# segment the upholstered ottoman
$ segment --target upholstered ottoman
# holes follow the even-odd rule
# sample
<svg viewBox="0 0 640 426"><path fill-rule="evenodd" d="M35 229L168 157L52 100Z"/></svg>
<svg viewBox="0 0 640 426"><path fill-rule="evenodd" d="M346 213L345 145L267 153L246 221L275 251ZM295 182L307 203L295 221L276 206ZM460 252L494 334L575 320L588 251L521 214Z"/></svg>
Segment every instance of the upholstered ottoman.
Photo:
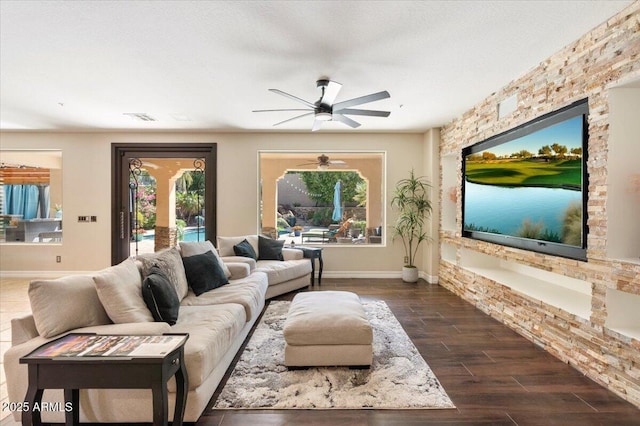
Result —
<svg viewBox="0 0 640 426"><path fill-rule="evenodd" d="M283 328L283 332L286 343L285 348L285 363L286 367L339 366L366 367L371 365L373 333L365 312L358 296L354 293L341 291L304 292L296 295L291 303Z"/></svg>

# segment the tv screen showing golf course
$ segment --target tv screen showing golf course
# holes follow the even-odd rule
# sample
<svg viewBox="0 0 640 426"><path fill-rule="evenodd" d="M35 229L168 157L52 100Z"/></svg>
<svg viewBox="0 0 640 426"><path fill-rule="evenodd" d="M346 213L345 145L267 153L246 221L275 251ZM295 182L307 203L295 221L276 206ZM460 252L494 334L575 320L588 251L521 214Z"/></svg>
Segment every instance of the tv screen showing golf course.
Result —
<svg viewBox="0 0 640 426"><path fill-rule="evenodd" d="M586 152L588 103L584 100L467 148L463 149L463 236L545 253L584 260L586 256Z"/></svg>

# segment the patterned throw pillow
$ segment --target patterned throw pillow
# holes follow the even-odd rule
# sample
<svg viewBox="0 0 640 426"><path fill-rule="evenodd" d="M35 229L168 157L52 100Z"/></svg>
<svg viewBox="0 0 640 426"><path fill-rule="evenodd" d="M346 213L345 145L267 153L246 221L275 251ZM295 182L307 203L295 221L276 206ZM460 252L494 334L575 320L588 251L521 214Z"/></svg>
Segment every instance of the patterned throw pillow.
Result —
<svg viewBox="0 0 640 426"><path fill-rule="evenodd" d="M155 253L143 254L135 258L141 262L141 272L143 277L147 276L151 267L155 265L161 269L174 287L179 299L182 300L188 294L188 284L184 269L181 255L179 251L175 246Z"/></svg>

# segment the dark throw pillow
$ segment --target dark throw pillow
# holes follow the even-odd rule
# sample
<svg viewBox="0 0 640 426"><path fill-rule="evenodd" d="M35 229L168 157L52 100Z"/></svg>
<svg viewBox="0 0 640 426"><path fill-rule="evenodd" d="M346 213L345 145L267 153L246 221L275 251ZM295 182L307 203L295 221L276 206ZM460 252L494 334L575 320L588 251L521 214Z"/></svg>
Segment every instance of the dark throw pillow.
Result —
<svg viewBox="0 0 640 426"><path fill-rule="evenodd" d="M177 322L180 303L175 289L164 272L156 265L149 267L149 273L145 278L142 285L142 293L143 299L148 308L151 312L153 317L156 322L165 322L173 326Z"/></svg>
<svg viewBox="0 0 640 426"><path fill-rule="evenodd" d="M211 250L205 253L182 258L188 283L193 290L196 296L222 286L229 282L225 274L216 257Z"/></svg>
<svg viewBox="0 0 640 426"><path fill-rule="evenodd" d="M258 260L284 260L282 252L283 247L285 240L275 240L267 237L259 236L259 256Z"/></svg>
<svg viewBox="0 0 640 426"><path fill-rule="evenodd" d="M237 256L248 257L257 261L258 257L250 243L245 239L243 241L233 246L234 252Z"/></svg>

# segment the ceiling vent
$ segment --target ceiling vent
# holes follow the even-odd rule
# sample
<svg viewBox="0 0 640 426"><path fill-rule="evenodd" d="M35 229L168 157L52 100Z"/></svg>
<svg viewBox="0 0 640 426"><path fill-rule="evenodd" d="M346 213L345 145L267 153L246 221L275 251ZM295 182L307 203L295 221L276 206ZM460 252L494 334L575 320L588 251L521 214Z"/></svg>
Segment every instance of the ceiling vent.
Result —
<svg viewBox="0 0 640 426"><path fill-rule="evenodd" d="M156 119L152 117L145 113L124 113L123 115L127 116L135 120L140 121L150 122L157 121Z"/></svg>

